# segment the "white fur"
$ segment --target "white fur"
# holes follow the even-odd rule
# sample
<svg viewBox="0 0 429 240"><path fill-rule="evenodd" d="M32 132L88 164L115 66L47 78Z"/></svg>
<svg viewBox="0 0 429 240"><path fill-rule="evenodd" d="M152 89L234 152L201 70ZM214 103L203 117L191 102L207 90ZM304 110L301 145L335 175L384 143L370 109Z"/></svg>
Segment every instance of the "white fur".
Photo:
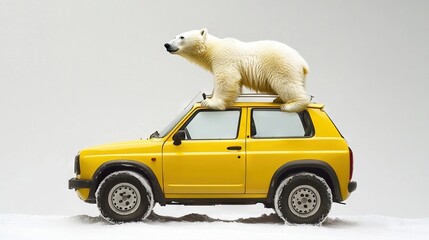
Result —
<svg viewBox="0 0 429 240"><path fill-rule="evenodd" d="M174 39L166 44L166 48L170 53L179 55L200 66L213 73L215 85L212 98L204 100L202 104L208 108L224 110L228 105L233 103L241 92L242 86L247 87L257 92L273 94L278 94L279 98L275 102L283 102L281 108L283 111L294 112L304 111L309 103L309 99L305 90L305 77L309 70L307 64L297 51L280 42L270 41L242 42L233 38L220 39L207 33L207 29L186 32L179 35Z"/></svg>

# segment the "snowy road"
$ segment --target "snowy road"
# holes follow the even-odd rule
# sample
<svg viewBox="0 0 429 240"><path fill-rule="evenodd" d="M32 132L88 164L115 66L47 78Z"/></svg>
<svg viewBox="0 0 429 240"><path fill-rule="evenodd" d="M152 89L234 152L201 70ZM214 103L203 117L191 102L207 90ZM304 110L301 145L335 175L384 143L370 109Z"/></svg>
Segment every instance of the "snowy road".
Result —
<svg viewBox="0 0 429 240"><path fill-rule="evenodd" d="M264 214L259 217L251 217L234 220L225 220L215 219L203 214L190 214L180 217L165 217L153 214L148 221L140 223L133 223L118 225L109 225L100 217L94 217L86 215L74 216L41 216L10 214L0 214L0 240L17 240L24 239L39 240L94 239L154 239L158 240L163 239L275 239L330 239L367 240L371 239L384 240L402 239L425 240L429 239L429 218L419 219L405 219L380 216L358 216L330 217L321 227L311 226L290 226L282 224L275 214Z"/></svg>

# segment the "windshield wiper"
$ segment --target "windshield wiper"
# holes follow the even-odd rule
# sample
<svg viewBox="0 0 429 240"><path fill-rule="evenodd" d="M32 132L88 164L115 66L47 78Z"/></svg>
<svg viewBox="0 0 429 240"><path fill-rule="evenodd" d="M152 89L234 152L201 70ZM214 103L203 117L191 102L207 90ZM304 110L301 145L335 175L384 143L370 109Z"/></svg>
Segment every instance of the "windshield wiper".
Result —
<svg viewBox="0 0 429 240"><path fill-rule="evenodd" d="M154 138L159 137L159 133L160 132L156 131L150 135L150 139L156 137Z"/></svg>

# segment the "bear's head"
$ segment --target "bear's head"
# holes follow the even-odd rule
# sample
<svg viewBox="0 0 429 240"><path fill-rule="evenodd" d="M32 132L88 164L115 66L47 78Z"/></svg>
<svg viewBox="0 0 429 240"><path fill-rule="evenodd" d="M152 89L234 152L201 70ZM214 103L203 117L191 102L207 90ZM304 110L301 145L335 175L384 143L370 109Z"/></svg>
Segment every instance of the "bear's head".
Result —
<svg viewBox="0 0 429 240"><path fill-rule="evenodd" d="M206 28L199 30L194 30L182 33L177 36L172 40L164 44L167 51L172 54L177 54L186 57L196 56L202 53L207 49L205 43L207 38L208 32Z"/></svg>

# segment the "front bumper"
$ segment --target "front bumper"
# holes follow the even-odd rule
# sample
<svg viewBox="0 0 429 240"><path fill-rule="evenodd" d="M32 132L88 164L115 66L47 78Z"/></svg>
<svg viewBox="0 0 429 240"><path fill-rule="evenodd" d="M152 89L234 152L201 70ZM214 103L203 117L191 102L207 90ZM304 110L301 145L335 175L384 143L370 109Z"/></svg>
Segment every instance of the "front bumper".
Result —
<svg viewBox="0 0 429 240"><path fill-rule="evenodd" d="M350 193L354 192L357 188L357 182L353 181L352 181L348 183L348 189L349 193Z"/></svg>
<svg viewBox="0 0 429 240"><path fill-rule="evenodd" d="M87 188L91 188L93 183L93 181L91 180L84 180L75 178L71 178L73 179L70 179L68 185L69 185L69 189L76 189Z"/></svg>

